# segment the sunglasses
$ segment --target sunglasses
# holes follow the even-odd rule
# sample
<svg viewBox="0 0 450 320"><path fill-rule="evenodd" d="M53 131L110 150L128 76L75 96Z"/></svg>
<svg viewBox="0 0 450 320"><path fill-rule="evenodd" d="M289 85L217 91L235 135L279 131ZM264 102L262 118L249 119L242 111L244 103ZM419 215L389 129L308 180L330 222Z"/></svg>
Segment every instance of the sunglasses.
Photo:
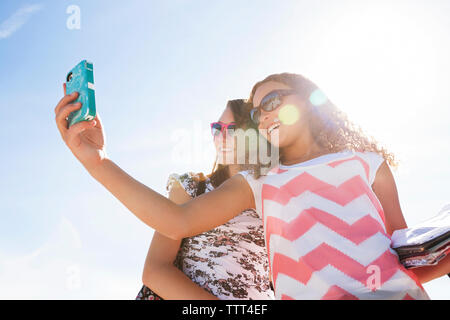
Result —
<svg viewBox="0 0 450 320"><path fill-rule="evenodd" d="M296 90L290 89L281 89L279 90L275 90L264 96L260 103L260 105L250 110L250 116L253 122L257 125L260 123L261 110L267 111L265 112L270 112L274 110L279 107L282 103L282 98L286 96L296 94Z"/></svg>
<svg viewBox="0 0 450 320"><path fill-rule="evenodd" d="M211 126L211 132L214 137L217 137L225 131L227 135L232 136L233 134L228 131L232 129L232 133L236 128L236 126L235 122L230 122L232 123L226 124L225 123L218 121L220 122L214 122L210 124Z"/></svg>

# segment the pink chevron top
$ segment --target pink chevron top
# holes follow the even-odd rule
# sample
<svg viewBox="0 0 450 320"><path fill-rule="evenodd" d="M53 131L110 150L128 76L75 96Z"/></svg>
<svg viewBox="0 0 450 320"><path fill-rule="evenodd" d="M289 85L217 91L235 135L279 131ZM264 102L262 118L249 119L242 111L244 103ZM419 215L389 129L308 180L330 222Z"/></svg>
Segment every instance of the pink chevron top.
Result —
<svg viewBox="0 0 450 320"><path fill-rule="evenodd" d="M396 253L391 247L391 239L386 230L383 208L371 187L374 181L377 170L384 160L381 156L373 152L344 151L337 153L324 155L308 161L289 166L280 166L256 180L247 172L241 172L248 182L254 194L256 209L264 221L265 239L268 252L270 270L274 285L276 299L430 299L414 273L402 266Z"/></svg>

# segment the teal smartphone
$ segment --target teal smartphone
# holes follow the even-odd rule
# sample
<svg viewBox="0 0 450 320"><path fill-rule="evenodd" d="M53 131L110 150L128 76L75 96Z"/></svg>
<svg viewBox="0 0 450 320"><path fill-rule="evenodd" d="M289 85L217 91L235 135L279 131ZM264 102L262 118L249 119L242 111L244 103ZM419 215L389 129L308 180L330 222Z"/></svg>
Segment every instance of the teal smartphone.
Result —
<svg viewBox="0 0 450 320"><path fill-rule="evenodd" d="M78 98L72 103L81 102L81 108L71 113L68 117L68 128L76 123L83 121L89 121L94 119L96 115L95 94L93 71L93 64L84 59L72 69L68 73L66 77L66 94L70 94L75 91L79 93Z"/></svg>

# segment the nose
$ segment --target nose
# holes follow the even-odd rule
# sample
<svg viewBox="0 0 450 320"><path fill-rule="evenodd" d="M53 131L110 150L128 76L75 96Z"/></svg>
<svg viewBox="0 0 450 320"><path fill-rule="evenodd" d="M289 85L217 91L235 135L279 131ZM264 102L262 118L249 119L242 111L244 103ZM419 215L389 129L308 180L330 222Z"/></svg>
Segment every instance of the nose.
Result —
<svg viewBox="0 0 450 320"><path fill-rule="evenodd" d="M260 126L269 120L271 113L272 112L267 112L263 110L262 109L260 116Z"/></svg>
<svg viewBox="0 0 450 320"><path fill-rule="evenodd" d="M228 134L225 129L224 131L223 129L223 131L216 135L214 140L220 144L226 144L226 143L228 139Z"/></svg>

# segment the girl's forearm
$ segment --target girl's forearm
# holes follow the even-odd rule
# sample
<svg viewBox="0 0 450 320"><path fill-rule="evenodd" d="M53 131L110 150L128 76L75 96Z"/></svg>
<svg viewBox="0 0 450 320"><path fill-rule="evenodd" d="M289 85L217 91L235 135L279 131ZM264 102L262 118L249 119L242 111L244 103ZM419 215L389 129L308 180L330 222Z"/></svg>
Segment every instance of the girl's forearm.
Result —
<svg viewBox="0 0 450 320"><path fill-rule="evenodd" d="M450 255L447 255L445 258L438 262L438 264L433 266L425 266L412 269L411 269L418 278L421 283L425 283L427 282L448 274L449 272L450 274Z"/></svg>
<svg viewBox="0 0 450 320"><path fill-rule="evenodd" d="M218 298L196 284L181 271L174 266L167 267L166 265L147 273L149 274L144 278L144 284L164 299L169 300L219 300Z"/></svg>
<svg viewBox="0 0 450 320"><path fill-rule="evenodd" d="M180 239L184 233L183 227L185 226L183 219L182 208L153 190L136 180L125 172L110 159L104 159L101 164L94 168L90 169L86 168L91 175L93 177L107 189L138 218L145 223L159 232L172 239Z"/></svg>

